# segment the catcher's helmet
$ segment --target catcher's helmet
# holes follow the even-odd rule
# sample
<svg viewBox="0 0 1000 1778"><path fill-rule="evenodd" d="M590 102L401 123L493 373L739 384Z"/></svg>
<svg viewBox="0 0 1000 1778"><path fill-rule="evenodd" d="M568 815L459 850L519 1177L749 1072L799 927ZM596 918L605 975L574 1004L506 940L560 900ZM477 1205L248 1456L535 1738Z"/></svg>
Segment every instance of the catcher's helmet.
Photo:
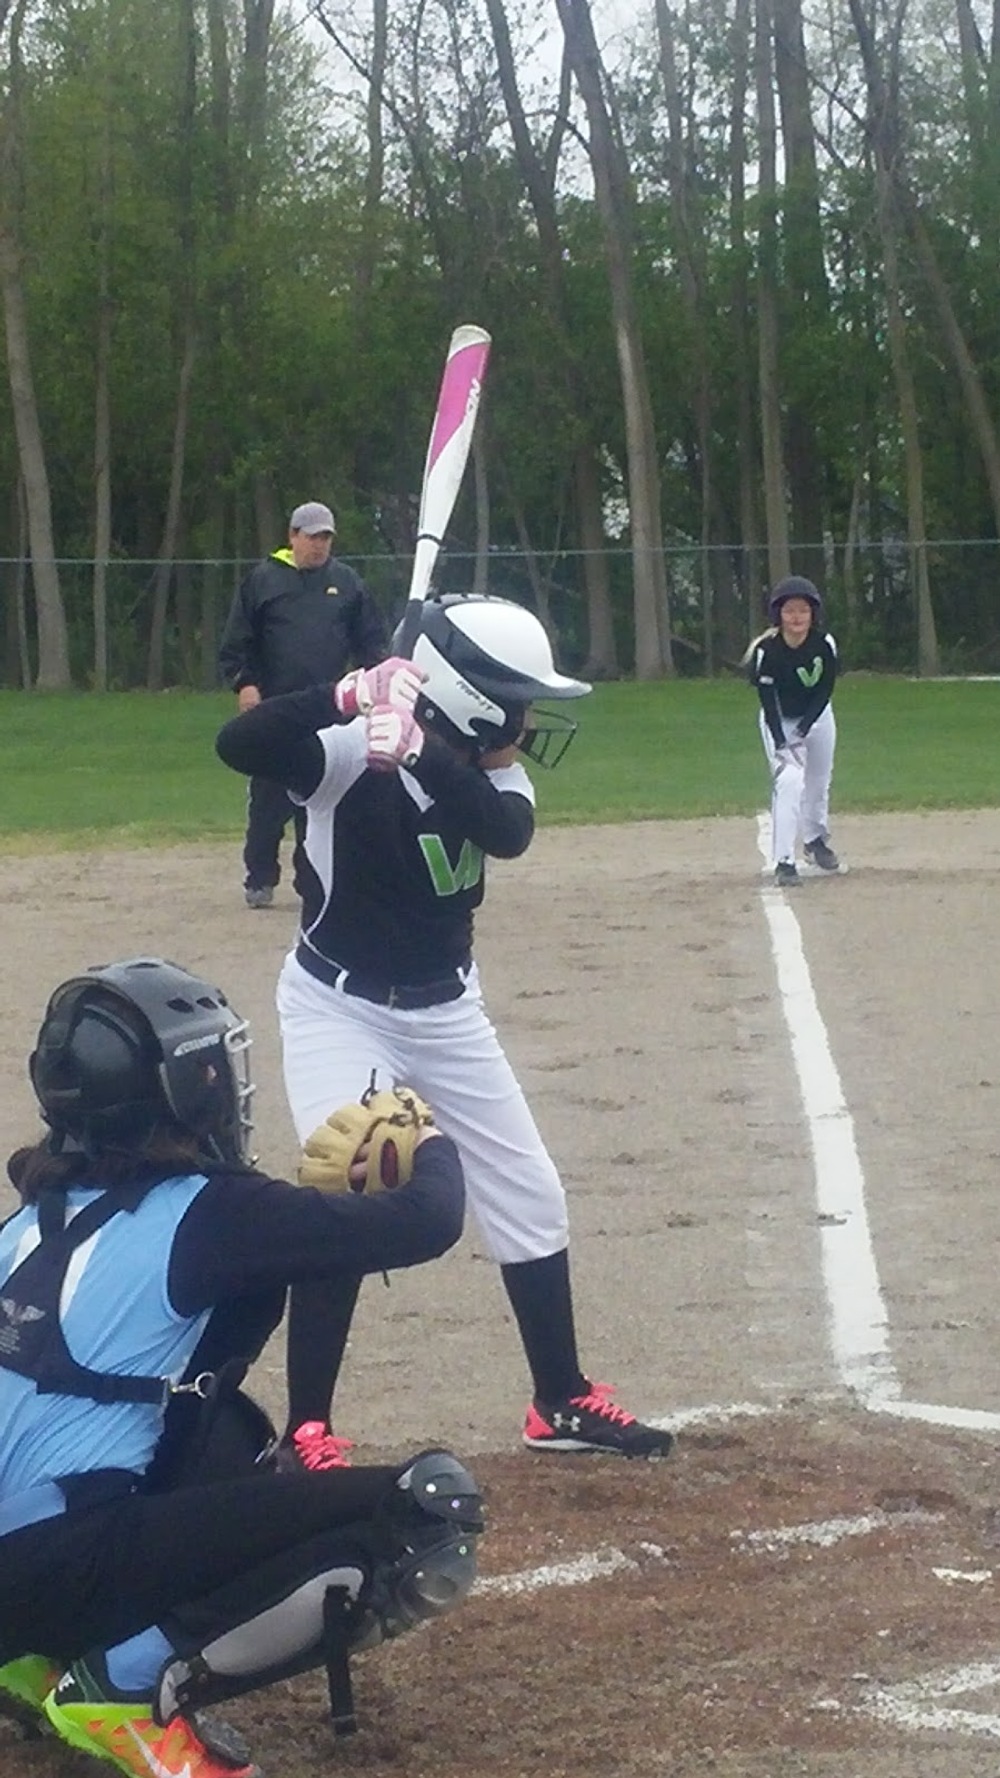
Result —
<svg viewBox="0 0 1000 1778"><path fill-rule="evenodd" d="M424 602L412 659L427 675L416 704L416 715L422 726L479 753L516 743L539 763L555 765L575 733L576 724L556 713L536 711L526 731L526 713L537 697L567 701L590 692L590 684L557 673L547 635L538 618L511 600L473 595L447 595ZM558 736L563 745L552 746Z"/></svg>
<svg viewBox="0 0 1000 1778"><path fill-rule="evenodd" d="M95 968L60 985L51 996L28 1067L44 1118L56 1134L68 1135L87 1148L138 1142L153 1125L172 1119L196 1139L205 1160L242 1165L249 1159L252 1085L249 1066L250 1032L217 988L167 960L140 958Z"/></svg>
<svg viewBox="0 0 1000 1778"><path fill-rule="evenodd" d="M789 600L795 598L804 599L811 607L816 621L822 612L822 602L820 593L814 583L806 577L793 575L784 578L776 584L771 593L768 603L768 616L771 623L778 625L782 606Z"/></svg>

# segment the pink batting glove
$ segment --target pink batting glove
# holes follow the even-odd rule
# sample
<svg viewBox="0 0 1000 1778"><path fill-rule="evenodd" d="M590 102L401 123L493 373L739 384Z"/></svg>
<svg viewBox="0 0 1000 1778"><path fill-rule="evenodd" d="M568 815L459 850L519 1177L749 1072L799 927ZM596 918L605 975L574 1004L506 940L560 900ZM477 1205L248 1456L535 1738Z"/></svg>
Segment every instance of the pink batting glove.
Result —
<svg viewBox="0 0 1000 1778"><path fill-rule="evenodd" d="M387 771L414 765L419 757L424 743L424 735L411 711L398 709L388 704L378 704L373 707L365 718L367 741L367 766L374 771Z"/></svg>
<svg viewBox="0 0 1000 1778"><path fill-rule="evenodd" d="M389 705L401 711L412 711L421 686L428 675L411 661L401 657L390 657L371 667L357 670L345 676L334 686L334 702L342 715L349 718L359 715L367 715L378 705Z"/></svg>

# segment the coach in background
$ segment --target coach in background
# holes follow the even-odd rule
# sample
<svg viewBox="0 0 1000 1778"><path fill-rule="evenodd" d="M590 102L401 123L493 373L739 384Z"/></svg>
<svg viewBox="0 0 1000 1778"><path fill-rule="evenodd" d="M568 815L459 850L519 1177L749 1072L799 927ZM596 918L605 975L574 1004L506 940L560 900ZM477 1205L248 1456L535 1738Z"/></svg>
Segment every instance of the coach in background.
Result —
<svg viewBox="0 0 1000 1778"><path fill-rule="evenodd" d="M336 525L330 508L316 501L298 505L291 515L287 548L277 550L250 570L234 598L219 649L219 671L238 696L240 713L252 708L268 697L339 679L350 666L372 666L388 654L388 635L376 604L361 578L346 564L331 555ZM298 892L303 861L301 846L304 823L280 783L255 776L249 780L247 825L243 857L246 906L256 909L270 908L281 873L280 846L287 823L294 815L296 826L294 881Z"/></svg>

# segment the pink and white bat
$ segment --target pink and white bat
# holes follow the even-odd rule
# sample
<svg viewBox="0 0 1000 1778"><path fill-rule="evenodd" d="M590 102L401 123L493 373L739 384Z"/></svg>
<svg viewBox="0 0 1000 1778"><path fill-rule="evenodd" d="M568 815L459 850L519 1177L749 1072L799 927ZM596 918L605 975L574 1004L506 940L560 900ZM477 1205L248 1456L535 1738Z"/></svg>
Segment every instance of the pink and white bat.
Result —
<svg viewBox="0 0 1000 1778"><path fill-rule="evenodd" d="M434 567L459 491L469 454L492 337L482 328L464 324L455 329L450 340L425 462L418 521L418 532L408 597L399 635L398 653L410 654L417 633L420 607L428 592Z"/></svg>

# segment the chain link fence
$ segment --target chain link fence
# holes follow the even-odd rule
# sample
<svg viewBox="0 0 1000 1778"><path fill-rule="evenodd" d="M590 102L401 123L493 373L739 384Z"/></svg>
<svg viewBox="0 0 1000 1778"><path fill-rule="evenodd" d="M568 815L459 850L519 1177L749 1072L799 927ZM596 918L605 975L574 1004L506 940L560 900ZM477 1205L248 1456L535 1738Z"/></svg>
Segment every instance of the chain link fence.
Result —
<svg viewBox="0 0 1000 1778"><path fill-rule="evenodd" d="M846 551L828 544L793 551L793 569L814 579L824 592L827 618L848 669L915 673L919 662L912 554L904 539L891 539ZM765 550L679 543L663 550L674 660L682 673L723 672L737 668L746 641L763 627L768 568ZM491 549L484 560L455 549L442 554L436 583L441 591L487 590L538 611L553 632L561 662L571 671L589 659L585 556L576 550L535 557L521 550ZM944 674L1000 672L1000 544L995 540L932 540L924 545L932 594L940 668ZM209 689L218 684L216 657L224 619L250 561L197 559L173 563L161 678L163 684ZM157 562L116 560L106 563L107 683L117 690L147 685ZM33 683L38 660L29 563L0 557L0 682L10 688ZM72 679L81 688L94 683L94 561L66 560L57 564L69 632ZM618 671L627 677L634 662L634 557L630 547L602 551L612 613ZM405 604L412 558L406 555L343 555L369 585L391 628Z"/></svg>

